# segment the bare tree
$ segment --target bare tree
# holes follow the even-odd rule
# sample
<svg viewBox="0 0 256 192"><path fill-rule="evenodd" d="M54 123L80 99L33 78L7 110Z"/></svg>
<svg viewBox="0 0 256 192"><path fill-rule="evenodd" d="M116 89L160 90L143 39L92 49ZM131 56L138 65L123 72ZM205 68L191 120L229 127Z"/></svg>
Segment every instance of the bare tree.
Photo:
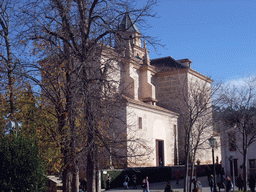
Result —
<svg viewBox="0 0 256 192"><path fill-rule="evenodd" d="M221 130L225 135L232 134L231 137L236 140L230 142L232 150L238 150L243 156L243 178L245 179L244 190L245 192L247 189L247 162L248 150L251 145L256 141L256 84L256 79L253 75L252 77L246 78L242 81L229 85L224 89L222 97L221 113L222 115L221 122L224 126L224 130Z"/></svg>
<svg viewBox="0 0 256 192"><path fill-rule="evenodd" d="M206 81L199 79L195 80L191 79L188 82L187 92L183 92L184 95L181 98L181 102L182 109L180 110L181 116L181 120L184 127L185 137L185 158L186 176L188 173L188 163L191 162L191 170L190 174L192 179L194 171L194 167L196 159L203 156L207 156L207 154L201 154L209 151L209 147L208 140L213 135L212 108L212 97L216 92L219 88L219 85L211 86L211 80ZM185 177L185 181L188 179ZM184 185L184 190L186 187ZM191 184L191 180L189 183Z"/></svg>
<svg viewBox="0 0 256 192"><path fill-rule="evenodd" d="M11 32L12 28L11 23L11 15L13 12L14 6L14 2L8 1L10 0L5 0L0 3L0 42L1 50L2 50L0 54L0 68L1 78L0 76L1 82L2 80L1 85L4 86L4 80L6 76L7 82L6 81L7 85L8 85L7 90L9 106L10 120L13 120L14 112L15 112L14 99L14 81L15 83L14 75L14 71L16 67L15 58L12 52Z"/></svg>
<svg viewBox="0 0 256 192"><path fill-rule="evenodd" d="M0 62L0 93L2 97L2 105L5 101L8 104L2 108L3 112L2 121L1 119L2 128L11 128L6 125L7 121L16 121L16 119L18 108L16 103L20 93L20 90L25 87L27 82L21 75L23 69L21 63L21 52L20 45L17 40L17 31L19 27L19 23L16 23L15 14L20 1L13 0L15 1L4 0L0 2Z"/></svg>
<svg viewBox="0 0 256 192"><path fill-rule="evenodd" d="M126 39L121 28L119 27L119 23L126 13L134 15L136 23L143 21L143 17L148 16L153 16L150 11L152 6L155 4L155 0L149 0L143 8L139 9L135 9L131 7L132 4L125 1L109 0L105 1L93 0L89 0L85 1L81 0L68 0L64 1L56 0L43 1L33 0L28 0L22 9L24 16L21 20L26 22L21 35L26 39L22 42L26 42L28 46L31 39L34 46L33 53L38 56L44 55L45 59L40 61L43 80L42 84L38 79L29 76L42 87L43 92L49 101L54 105L58 119L59 125L59 132L62 136L61 145L65 163L63 181L64 187L64 191L78 191L78 179L79 171L78 164L79 148L86 152L87 170L87 191L95 191L95 182L96 158L98 149L103 146L110 153L117 155L118 150L114 150L113 146L126 147L124 137L120 137L104 135L105 131L113 132L112 128L108 127L116 116L108 111L113 112L113 103L117 105L121 99L112 93L118 82L110 75L124 58L122 54L117 54L114 49L110 46L117 35L120 38ZM40 66L29 65L30 68L35 67L40 68ZM114 144L118 141L118 145Z"/></svg>
<svg viewBox="0 0 256 192"><path fill-rule="evenodd" d="M195 160L200 157L200 161L203 163L208 163L210 151L207 141L213 134L212 117L212 105L213 101L212 97L220 87L219 83L213 86L211 85L213 81L209 78L200 74L188 67L184 67L180 69L178 68L169 69L171 70L168 83L170 91L167 93L163 92L158 96L158 100L161 106L163 106L180 114L178 127L179 129L179 160L185 164L186 171L184 183L184 191L188 191L187 184L188 184L189 164L190 162L192 166L190 175L193 175ZM161 99L167 97L169 99Z"/></svg>

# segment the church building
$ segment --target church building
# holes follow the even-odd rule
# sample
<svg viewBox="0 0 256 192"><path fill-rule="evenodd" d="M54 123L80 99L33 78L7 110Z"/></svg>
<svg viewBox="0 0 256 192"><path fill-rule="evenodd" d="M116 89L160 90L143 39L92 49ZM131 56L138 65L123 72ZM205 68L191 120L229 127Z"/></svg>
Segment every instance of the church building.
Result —
<svg viewBox="0 0 256 192"><path fill-rule="evenodd" d="M141 33L127 12L120 25L121 37L115 37L115 51L120 54L124 54L124 61L121 66L120 79L120 86L119 90L124 96L126 104L123 110L124 117L127 129L127 167L139 167L172 166L184 163L185 135L185 129L186 123L189 118L189 107L183 103L195 104L198 108L199 105L195 103L194 96L200 101L201 105L207 105L207 114L202 115L193 126L191 133L192 147L197 144L196 160L201 162L201 164L208 164L212 163L212 155L208 140L213 134L211 103L211 84L213 81L209 78L199 73L191 68L192 61L186 59L176 60L170 56L156 59L149 60L149 52L144 41L142 47ZM138 145L137 148L139 151L147 150L147 155L142 157L133 155L134 151L129 148L131 138L137 139L145 142L148 147L144 148ZM196 139L196 134L200 134L200 142L193 141L193 133ZM216 151L219 161L221 160L220 152ZM203 96L201 92L204 92Z"/></svg>

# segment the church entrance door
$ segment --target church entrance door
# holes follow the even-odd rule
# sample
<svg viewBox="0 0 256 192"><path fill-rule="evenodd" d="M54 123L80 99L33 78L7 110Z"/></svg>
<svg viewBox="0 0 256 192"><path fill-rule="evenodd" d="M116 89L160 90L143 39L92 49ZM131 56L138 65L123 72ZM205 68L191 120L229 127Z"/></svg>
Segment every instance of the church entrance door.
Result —
<svg viewBox="0 0 256 192"><path fill-rule="evenodd" d="M164 141L162 140L156 140L156 166L164 166Z"/></svg>

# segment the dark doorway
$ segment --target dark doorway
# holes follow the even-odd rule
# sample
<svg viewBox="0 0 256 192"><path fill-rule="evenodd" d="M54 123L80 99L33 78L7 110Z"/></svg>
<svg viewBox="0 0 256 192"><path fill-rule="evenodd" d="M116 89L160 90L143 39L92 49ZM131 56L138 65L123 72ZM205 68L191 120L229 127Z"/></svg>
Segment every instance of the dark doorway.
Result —
<svg viewBox="0 0 256 192"><path fill-rule="evenodd" d="M233 161L234 161L234 169L235 175L237 178L238 174L238 159L234 159ZM230 172L232 177L233 175L233 170L232 169L233 163L231 160L230 162Z"/></svg>
<svg viewBox="0 0 256 192"><path fill-rule="evenodd" d="M237 178L238 174L238 159L234 159L234 169L235 175Z"/></svg>
<svg viewBox="0 0 256 192"><path fill-rule="evenodd" d="M164 141L162 140L156 140L156 166L164 166Z"/></svg>

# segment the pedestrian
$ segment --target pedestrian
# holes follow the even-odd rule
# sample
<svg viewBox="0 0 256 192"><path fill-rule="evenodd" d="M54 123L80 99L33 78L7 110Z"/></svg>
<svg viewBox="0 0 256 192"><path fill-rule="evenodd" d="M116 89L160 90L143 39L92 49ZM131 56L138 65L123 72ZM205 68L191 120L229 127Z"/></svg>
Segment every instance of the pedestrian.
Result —
<svg viewBox="0 0 256 192"><path fill-rule="evenodd" d="M201 192L199 188L195 188L191 191L194 192Z"/></svg>
<svg viewBox="0 0 256 192"><path fill-rule="evenodd" d="M199 188L199 191L203 192L202 191L202 185L200 181L198 179L197 182L197 188Z"/></svg>
<svg viewBox="0 0 256 192"><path fill-rule="evenodd" d="M207 176L208 182L210 178L210 176L212 173L211 169L208 165L207 167L206 165L205 172Z"/></svg>
<svg viewBox="0 0 256 192"><path fill-rule="evenodd" d="M233 188L233 184L230 178L230 177L227 176L226 181L227 182L226 185L226 192L231 192L229 191Z"/></svg>
<svg viewBox="0 0 256 192"><path fill-rule="evenodd" d="M78 192L82 191L86 191L86 187L87 183L85 179L79 179L79 189L80 191Z"/></svg>
<svg viewBox="0 0 256 192"><path fill-rule="evenodd" d="M110 182L111 178L110 178L109 174L107 174L106 179L106 190L110 189Z"/></svg>
<svg viewBox="0 0 256 192"><path fill-rule="evenodd" d="M126 190L127 189L129 188L129 183L130 179L128 175L125 175L124 182L123 184Z"/></svg>
<svg viewBox="0 0 256 192"><path fill-rule="evenodd" d="M192 181L191 181L193 185L193 189L198 188L197 186L197 182L196 179L192 179Z"/></svg>
<svg viewBox="0 0 256 192"><path fill-rule="evenodd" d="M236 181L236 182L238 189L239 190L243 190L244 182L244 181L241 174L240 173Z"/></svg>
<svg viewBox="0 0 256 192"><path fill-rule="evenodd" d="M146 192L149 192L149 185L148 176L146 176L146 183L147 187L146 188Z"/></svg>
<svg viewBox="0 0 256 192"><path fill-rule="evenodd" d="M146 179L143 179L141 186L143 190L143 192L147 192L147 186Z"/></svg>
<svg viewBox="0 0 256 192"><path fill-rule="evenodd" d="M224 168L222 166L221 170L220 175L221 173L221 182L224 182L225 174Z"/></svg>
<svg viewBox="0 0 256 192"><path fill-rule="evenodd" d="M134 175L133 173L132 178L133 189L137 189L136 182L137 178L135 173Z"/></svg>
<svg viewBox="0 0 256 192"><path fill-rule="evenodd" d="M251 189L251 192L255 192L255 178L253 174L251 174L249 178L249 182L248 180L249 184L249 188Z"/></svg>
<svg viewBox="0 0 256 192"><path fill-rule="evenodd" d="M221 164L218 164L218 160L216 156L216 167L215 168L216 172L216 176L219 178L221 175Z"/></svg>
<svg viewBox="0 0 256 192"><path fill-rule="evenodd" d="M220 192L220 188L221 189L226 189L226 186L224 182L217 182L217 186L218 186ZM226 191L227 190L225 190L225 191Z"/></svg>
<svg viewBox="0 0 256 192"><path fill-rule="evenodd" d="M172 189L169 181L167 181L166 184L164 192L173 192L173 190Z"/></svg>
<svg viewBox="0 0 256 192"><path fill-rule="evenodd" d="M211 191L212 192L214 191L214 182L213 175L211 174L208 181L209 181L209 184Z"/></svg>
<svg viewBox="0 0 256 192"><path fill-rule="evenodd" d="M175 172L176 184L179 184L180 175L180 171L178 170Z"/></svg>
<svg viewBox="0 0 256 192"><path fill-rule="evenodd" d="M202 188L201 182L196 180L197 179L192 179L193 189L199 189L199 191L203 189Z"/></svg>

